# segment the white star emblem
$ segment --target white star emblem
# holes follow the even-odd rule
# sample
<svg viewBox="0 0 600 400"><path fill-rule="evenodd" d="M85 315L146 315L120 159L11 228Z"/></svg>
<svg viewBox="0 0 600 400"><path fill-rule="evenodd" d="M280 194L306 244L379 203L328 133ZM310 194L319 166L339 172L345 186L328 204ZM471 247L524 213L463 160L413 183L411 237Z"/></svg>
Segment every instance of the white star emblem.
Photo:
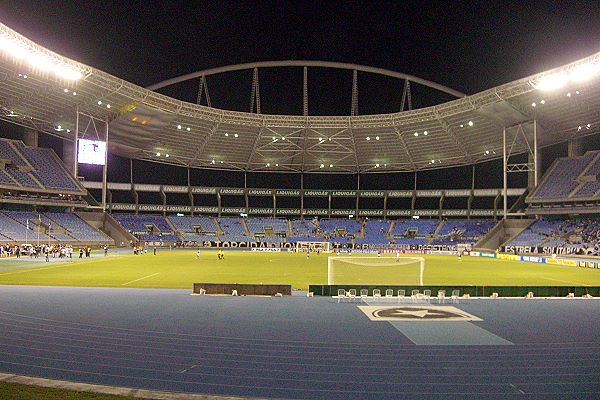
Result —
<svg viewBox="0 0 600 400"><path fill-rule="evenodd" d="M428 315L440 315L439 313L435 312L432 310L425 309L403 310L398 309L394 311L393 315L402 316L406 316L410 315L411 316L423 318Z"/></svg>

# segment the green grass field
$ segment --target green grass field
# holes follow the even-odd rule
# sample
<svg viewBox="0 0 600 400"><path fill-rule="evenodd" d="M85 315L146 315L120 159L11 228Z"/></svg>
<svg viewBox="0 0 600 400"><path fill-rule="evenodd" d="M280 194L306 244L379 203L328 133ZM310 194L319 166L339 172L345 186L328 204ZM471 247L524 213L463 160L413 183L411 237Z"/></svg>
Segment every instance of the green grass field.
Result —
<svg viewBox="0 0 600 400"><path fill-rule="evenodd" d="M33 262L25 258L20 261L12 260L0 260L0 284L68 286L134 287L143 288L180 288L191 289L193 282L236 283L267 283L290 284L296 289L306 290L309 284L327 284L327 254L313 255L308 259L305 255L292 253L258 253L226 251L224 260L218 260L215 251L202 251L201 257L197 259L195 251L178 251L160 250L155 257L150 253L138 256L123 254L104 257L100 255L88 260L75 259L71 262ZM460 261L454 256L425 256L424 285L490 285L588 286L600 286L600 270L470 257L465 257ZM363 283L418 284L418 266L405 268L407 281L398 282L398 274L393 282L386 282L386 276L382 271L370 273Z"/></svg>

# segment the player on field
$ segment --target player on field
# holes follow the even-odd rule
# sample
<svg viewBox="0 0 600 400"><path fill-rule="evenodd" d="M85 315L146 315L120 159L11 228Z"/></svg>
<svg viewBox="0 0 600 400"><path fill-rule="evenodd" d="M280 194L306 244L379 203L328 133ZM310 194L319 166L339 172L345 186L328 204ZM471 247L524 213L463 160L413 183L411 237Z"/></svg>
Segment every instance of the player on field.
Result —
<svg viewBox="0 0 600 400"><path fill-rule="evenodd" d="M399 262L400 260L400 253L398 250L396 253L396 261Z"/></svg>

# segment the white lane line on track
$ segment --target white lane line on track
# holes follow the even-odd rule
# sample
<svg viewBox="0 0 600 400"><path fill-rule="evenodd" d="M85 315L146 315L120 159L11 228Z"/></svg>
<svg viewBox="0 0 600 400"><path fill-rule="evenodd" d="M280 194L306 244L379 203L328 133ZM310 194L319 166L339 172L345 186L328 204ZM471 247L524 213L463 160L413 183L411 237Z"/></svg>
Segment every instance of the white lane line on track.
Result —
<svg viewBox="0 0 600 400"><path fill-rule="evenodd" d="M543 279L548 280L565 283L567 283L571 285L587 286L586 284L578 282L570 281L563 280L546 277L542 277Z"/></svg>
<svg viewBox="0 0 600 400"><path fill-rule="evenodd" d="M182 373L185 373L190 370L196 367L198 365L192 365L191 367L184 369L178 372Z"/></svg>
<svg viewBox="0 0 600 400"><path fill-rule="evenodd" d="M122 284L122 286L125 286L131 283L132 283L145 279L158 275L160 273L155 273L141 278L130 281Z"/></svg>

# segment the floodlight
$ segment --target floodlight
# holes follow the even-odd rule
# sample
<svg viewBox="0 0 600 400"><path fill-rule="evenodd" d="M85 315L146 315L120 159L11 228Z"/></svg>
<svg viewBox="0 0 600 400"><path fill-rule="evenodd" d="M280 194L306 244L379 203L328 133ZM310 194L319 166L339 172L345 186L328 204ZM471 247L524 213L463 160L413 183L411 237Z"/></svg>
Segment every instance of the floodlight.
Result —
<svg viewBox="0 0 600 400"><path fill-rule="evenodd" d="M428 135L428 131L426 130L422 133L426 136Z"/></svg>
<svg viewBox="0 0 600 400"><path fill-rule="evenodd" d="M97 103L98 105L102 105L102 101L99 100Z"/></svg>
<svg viewBox="0 0 600 400"><path fill-rule="evenodd" d="M366 138L367 141L370 141L371 138L368 136Z"/></svg>
<svg viewBox="0 0 600 400"><path fill-rule="evenodd" d="M157 152L156 155L158 157L160 157L161 153L159 152Z"/></svg>
<svg viewBox="0 0 600 400"><path fill-rule="evenodd" d="M473 126L473 121L468 121L468 126L471 127Z"/></svg>
<svg viewBox="0 0 600 400"><path fill-rule="evenodd" d="M600 65L593 63L587 63L578 66L573 69L570 74L570 79L574 82L583 82L594 78L598 73L600 69Z"/></svg>
<svg viewBox="0 0 600 400"><path fill-rule="evenodd" d="M415 132L414 135L416 137L420 136L419 135L418 132Z"/></svg>
<svg viewBox="0 0 600 400"><path fill-rule="evenodd" d="M237 132L236 134L235 132L234 137L237 138L238 136Z"/></svg>
<svg viewBox="0 0 600 400"><path fill-rule="evenodd" d="M324 164L320 164L320 168L324 168Z"/></svg>
<svg viewBox="0 0 600 400"><path fill-rule="evenodd" d="M568 81L568 76L564 73L554 73L556 74L551 74L540 78L534 85L535 88L544 91L551 91L562 87L566 85Z"/></svg>
<svg viewBox="0 0 600 400"><path fill-rule="evenodd" d="M182 126L181 125L177 125L177 129L181 130L182 128Z"/></svg>
<svg viewBox="0 0 600 400"><path fill-rule="evenodd" d="M185 129L189 132L191 129L192 128L188 127Z"/></svg>
<svg viewBox="0 0 600 400"><path fill-rule="evenodd" d="M28 63L32 66L36 68L44 70L48 70L52 69L53 65L53 64L50 59L41 55L42 54L30 54L27 58Z"/></svg>
<svg viewBox="0 0 600 400"><path fill-rule="evenodd" d="M66 93L70 92L69 91L69 89L68 88L64 88L63 92L64 91Z"/></svg>
<svg viewBox="0 0 600 400"><path fill-rule="evenodd" d="M110 106L112 105L108 104L105 106L109 109L112 107Z"/></svg>
<svg viewBox="0 0 600 400"><path fill-rule="evenodd" d="M70 80L76 80L81 79L83 75L77 70L69 66L58 65L54 65L54 72L60 77Z"/></svg>
<svg viewBox="0 0 600 400"><path fill-rule="evenodd" d="M333 164L329 164L329 167L332 168L333 168Z"/></svg>
<svg viewBox="0 0 600 400"><path fill-rule="evenodd" d="M274 165L277 167L279 167L279 164L277 163Z"/></svg>
<svg viewBox="0 0 600 400"><path fill-rule="evenodd" d="M169 154L165 154L165 157L168 158L169 156Z"/></svg>
<svg viewBox="0 0 600 400"><path fill-rule="evenodd" d="M0 37L0 49L14 57L18 59L24 59L27 55L27 51L23 48L13 41L6 37Z"/></svg>
<svg viewBox="0 0 600 400"><path fill-rule="evenodd" d="M378 141L380 138L381 137L377 136L374 138Z"/></svg>
<svg viewBox="0 0 600 400"><path fill-rule="evenodd" d="M543 106L545 104L545 100L542 99L540 102Z"/></svg>
<svg viewBox="0 0 600 400"><path fill-rule="evenodd" d="M531 105L532 107L536 107L537 105L534 101Z"/></svg>
<svg viewBox="0 0 600 400"><path fill-rule="evenodd" d="M380 164L378 162L376 165L375 163L375 168L379 168Z"/></svg>

